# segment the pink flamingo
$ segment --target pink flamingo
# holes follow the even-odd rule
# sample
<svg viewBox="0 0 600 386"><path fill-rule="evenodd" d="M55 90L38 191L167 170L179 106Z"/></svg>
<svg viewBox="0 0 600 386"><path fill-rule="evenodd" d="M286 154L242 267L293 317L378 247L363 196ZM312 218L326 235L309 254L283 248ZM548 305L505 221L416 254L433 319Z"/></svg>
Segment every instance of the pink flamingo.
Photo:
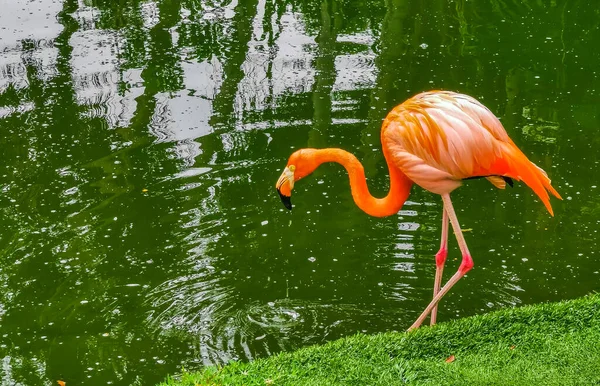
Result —
<svg viewBox="0 0 600 386"><path fill-rule="evenodd" d="M504 189L507 183L512 186L514 180L521 180L537 194L551 215L553 215L548 192L561 199L560 195L551 185L547 174L528 159L509 137L499 120L484 106L472 97L458 93L442 91L431 91L416 95L393 109L384 120L381 131L382 148L389 169L390 181L389 193L383 198L375 198L369 193L363 167L354 155L338 148L318 149L300 149L292 154L276 186L285 208L291 209L291 194L295 181L304 178L324 162L336 162L344 166L349 175L352 196L357 206L369 215L380 217L392 215L399 211L408 197L413 183L442 196L443 206L440 249L435 256L436 270L433 299L409 329L418 328L431 312L431 325L435 324L438 301L473 267L473 261L462 232L449 195L452 191L462 185L462 180L481 177L485 178L498 188ZM442 274L447 255L448 227L450 221L462 255L462 261L456 273L441 287Z"/></svg>

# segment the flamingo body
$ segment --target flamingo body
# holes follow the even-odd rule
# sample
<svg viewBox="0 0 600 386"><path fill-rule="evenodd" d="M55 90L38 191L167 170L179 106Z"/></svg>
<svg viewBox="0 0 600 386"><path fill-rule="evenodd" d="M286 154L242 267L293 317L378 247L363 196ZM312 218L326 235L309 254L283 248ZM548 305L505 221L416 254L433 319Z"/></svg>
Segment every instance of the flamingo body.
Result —
<svg viewBox="0 0 600 386"><path fill-rule="evenodd" d="M387 157L412 181L425 189L438 194L448 194L461 185L464 179L481 176L488 178L498 187L505 186L494 176L502 176L524 181L540 198L550 213L553 213L546 189L556 196L561 198L551 185L545 172L527 159L508 136L501 123L486 107L470 96L451 92L434 91L419 94L393 109L386 118L383 124L381 134L382 144Z"/></svg>
<svg viewBox="0 0 600 386"><path fill-rule="evenodd" d="M499 120L486 107L470 96L446 91L431 91L416 95L393 109L384 120L381 132L381 141L390 176L390 190L384 198L375 198L369 193L363 167L356 157L341 149L300 149L292 154L285 169L275 185L284 204L288 209L292 208L290 197L294 182L307 176L321 164L327 162L338 162L348 171L352 196L357 206L370 215L380 217L392 215L399 211L408 197L413 183L442 196L443 208L440 248L436 255L436 269L433 299L410 329L419 327L427 316L431 313L431 324L435 323L438 302L474 265L450 198L450 193L462 184L463 179L485 177L498 188L504 188L507 181L512 184L512 179L521 180L537 194L551 215L553 215L548 192L560 199L560 195L551 185L547 174L528 159L509 137ZM462 255L462 261L456 273L441 287L442 274L448 251L447 245L449 224L451 224Z"/></svg>

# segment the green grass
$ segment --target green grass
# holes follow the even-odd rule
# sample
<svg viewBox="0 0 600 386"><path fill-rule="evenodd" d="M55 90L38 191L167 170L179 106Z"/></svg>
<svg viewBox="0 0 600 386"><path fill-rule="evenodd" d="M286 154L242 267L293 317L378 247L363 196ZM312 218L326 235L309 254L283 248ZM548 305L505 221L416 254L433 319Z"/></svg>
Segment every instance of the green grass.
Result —
<svg viewBox="0 0 600 386"><path fill-rule="evenodd" d="M358 334L320 346L314 346L248 363L233 362L221 368L209 367L197 373L185 373L176 379L168 379L162 386L203 385L396 385L404 384L437 385L600 385L600 295L594 294L575 300L509 309L422 328L409 333L387 333L370 336ZM446 364L446 359L453 354L456 359Z"/></svg>

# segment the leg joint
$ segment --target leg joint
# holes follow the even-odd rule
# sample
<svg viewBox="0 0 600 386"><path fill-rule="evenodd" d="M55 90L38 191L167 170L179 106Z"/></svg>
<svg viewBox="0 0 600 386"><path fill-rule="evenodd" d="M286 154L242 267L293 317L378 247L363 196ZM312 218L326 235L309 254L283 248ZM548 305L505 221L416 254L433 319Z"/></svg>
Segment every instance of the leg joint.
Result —
<svg viewBox="0 0 600 386"><path fill-rule="evenodd" d="M470 255L463 255L463 257L459 270L463 275L465 274L473 268L474 264L473 260Z"/></svg>
<svg viewBox="0 0 600 386"><path fill-rule="evenodd" d="M435 257L436 261L436 265L438 268L443 266L445 263L447 256L448 251L446 248L442 248L436 253Z"/></svg>

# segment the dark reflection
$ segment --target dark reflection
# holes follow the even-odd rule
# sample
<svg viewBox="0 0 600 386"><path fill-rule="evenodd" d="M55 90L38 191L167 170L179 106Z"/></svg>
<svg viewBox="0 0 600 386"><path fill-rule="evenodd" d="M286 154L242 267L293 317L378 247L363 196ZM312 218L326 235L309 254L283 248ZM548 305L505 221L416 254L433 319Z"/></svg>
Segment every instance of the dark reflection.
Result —
<svg viewBox="0 0 600 386"><path fill-rule="evenodd" d="M398 216L374 220L358 210L352 201L345 172L337 165L323 165L313 176L296 184L292 213L282 208L273 186L291 151L303 147L343 147L363 161L372 193L383 197L388 187L387 169L380 150L379 129L387 110L415 93L432 88L460 90L480 99L501 118L512 138L535 162L548 171L565 201L553 203L557 216L551 219L531 192L521 185L499 193L483 181L470 181L453 195L477 267L441 304L440 321L513 305L575 297L596 289L600 271L596 262L597 184L594 178L600 122L597 72L599 33L596 9L580 2L466 2L388 0L384 2L317 1L101 1L89 2L41 0L17 6L9 3L0 15L0 103L1 154L0 313L3 383L48 384L60 379L77 384L153 384L171 373L236 359L249 360L353 334L406 329L430 299L441 214L438 197L416 188ZM451 250L448 276L458 263L459 252Z"/></svg>

